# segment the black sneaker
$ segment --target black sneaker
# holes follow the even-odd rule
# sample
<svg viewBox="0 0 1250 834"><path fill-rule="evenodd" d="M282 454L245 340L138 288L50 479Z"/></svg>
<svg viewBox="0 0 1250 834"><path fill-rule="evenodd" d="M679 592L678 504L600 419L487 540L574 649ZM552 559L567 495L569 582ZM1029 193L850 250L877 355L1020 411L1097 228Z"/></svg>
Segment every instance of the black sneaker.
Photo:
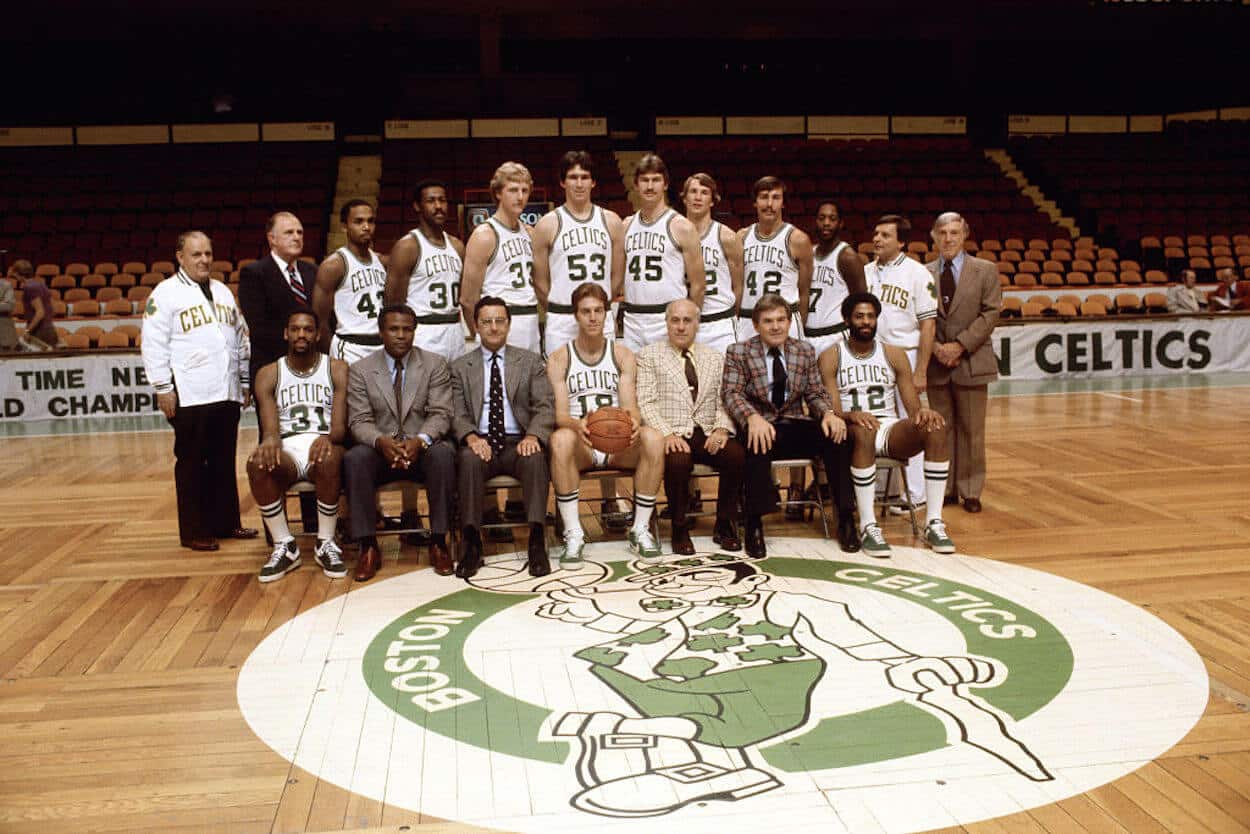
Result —
<svg viewBox="0 0 1250 834"><path fill-rule="evenodd" d="M260 582L265 583L277 580L300 566L300 552L294 537L290 537L276 543L270 557L260 570L258 578Z"/></svg>
<svg viewBox="0 0 1250 834"><path fill-rule="evenodd" d="M341 578L346 576L347 570L346 566L342 560L342 551L333 539L319 541L315 551L315 560L322 569L324 574L330 578Z"/></svg>

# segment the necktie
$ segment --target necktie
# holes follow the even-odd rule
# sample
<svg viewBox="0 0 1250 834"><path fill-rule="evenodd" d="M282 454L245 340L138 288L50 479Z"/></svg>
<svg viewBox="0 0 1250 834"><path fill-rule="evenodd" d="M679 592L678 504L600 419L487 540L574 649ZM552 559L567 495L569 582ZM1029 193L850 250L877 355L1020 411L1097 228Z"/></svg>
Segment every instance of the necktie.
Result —
<svg viewBox="0 0 1250 834"><path fill-rule="evenodd" d="M948 309L954 294L956 288L951 261L944 261L944 264L940 278L940 290L942 298L942 306L943 310Z"/></svg>
<svg viewBox="0 0 1250 834"><path fill-rule="evenodd" d="M501 372L499 366L499 353L493 353L491 361L491 367L488 420L488 438L493 454L497 456L503 453L505 444L504 413L504 398Z"/></svg>
<svg viewBox="0 0 1250 834"><path fill-rule="evenodd" d="M689 349L682 351L684 359L684 366L685 374L692 400L697 399L698 389L698 381L697 374Z"/></svg>
<svg viewBox="0 0 1250 834"><path fill-rule="evenodd" d="M396 437L397 440L404 440L402 403L402 399L404 376L404 367L402 361L395 363L395 368L393 382L393 389L399 426Z"/></svg>
<svg viewBox="0 0 1250 834"><path fill-rule="evenodd" d="M298 302L302 305L306 305L308 300L306 290L294 264L289 264L287 270L288 278L292 292Z"/></svg>
<svg viewBox="0 0 1250 834"><path fill-rule="evenodd" d="M779 349L774 347L769 350L769 354L772 358L773 380L771 394L771 399L774 406L780 412L786 402L786 393L787 375L781 358Z"/></svg>

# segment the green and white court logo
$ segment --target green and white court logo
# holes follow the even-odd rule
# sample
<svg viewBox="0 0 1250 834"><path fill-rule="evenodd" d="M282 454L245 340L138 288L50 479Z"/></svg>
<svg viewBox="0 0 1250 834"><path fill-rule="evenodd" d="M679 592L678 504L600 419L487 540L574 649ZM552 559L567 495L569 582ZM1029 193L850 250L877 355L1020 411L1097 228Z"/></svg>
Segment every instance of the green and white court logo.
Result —
<svg viewBox="0 0 1250 834"><path fill-rule="evenodd" d="M1013 565L899 548L890 562L861 560L822 540L780 539L761 562L713 551L652 565L631 560L620 542L592 545L584 568L533 580L517 556L490 564L467 586L425 571L397 577L315 607L278 629L258 647L241 672L238 695L245 716L260 737L300 767L354 792L438 817L514 831L582 831L607 823L622 831L756 831L764 814L774 825L817 824L820 830L907 832L963 824L1053 802L1115 779L1165 751L1188 731L1204 709L1208 682L1200 659L1178 634L1142 610L1086 586Z"/></svg>

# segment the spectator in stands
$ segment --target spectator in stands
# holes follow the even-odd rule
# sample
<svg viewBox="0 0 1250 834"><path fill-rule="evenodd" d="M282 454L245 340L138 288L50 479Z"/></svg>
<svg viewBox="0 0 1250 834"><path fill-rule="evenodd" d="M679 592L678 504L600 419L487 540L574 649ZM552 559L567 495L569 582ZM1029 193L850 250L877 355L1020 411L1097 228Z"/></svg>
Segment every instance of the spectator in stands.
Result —
<svg viewBox="0 0 1250 834"><path fill-rule="evenodd" d="M1223 268L1217 274L1218 285L1217 289L1208 294L1208 302L1209 310L1213 312L1226 312L1237 308L1238 300L1235 287L1236 281L1236 276L1233 268Z"/></svg>
<svg viewBox="0 0 1250 834"><path fill-rule="evenodd" d="M0 281L0 351L12 351L16 349L17 343L16 329L13 320L13 314L16 304L16 298L13 281Z"/></svg>
<svg viewBox="0 0 1250 834"><path fill-rule="evenodd" d="M1182 271L1183 284L1176 284L1168 288L1167 297L1167 307L1169 313L1195 313L1200 312L1201 304L1199 294L1195 287L1197 279L1195 271L1191 269L1186 269Z"/></svg>
<svg viewBox="0 0 1250 834"><path fill-rule="evenodd" d="M51 292L40 277L35 275L33 267L28 260L17 260L9 270L9 277L19 283L22 291L27 320L26 332L22 340L27 350L41 351L54 349L60 341L52 321L53 311Z"/></svg>

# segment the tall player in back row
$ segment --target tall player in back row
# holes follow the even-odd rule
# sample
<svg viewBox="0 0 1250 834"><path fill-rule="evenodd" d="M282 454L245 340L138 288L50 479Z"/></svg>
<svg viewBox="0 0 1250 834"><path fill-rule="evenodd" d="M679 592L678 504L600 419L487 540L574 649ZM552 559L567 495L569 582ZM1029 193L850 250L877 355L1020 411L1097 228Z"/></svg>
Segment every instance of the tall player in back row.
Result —
<svg viewBox="0 0 1250 834"><path fill-rule="evenodd" d="M667 193L670 181L667 166L657 154L649 153L642 157L634 174L634 180L641 202L641 208L625 221L624 343L634 352L647 344L667 339L666 309L669 302L688 296L699 308L703 306L706 278L699 238L692 223L667 205Z"/></svg>
<svg viewBox="0 0 1250 834"><path fill-rule="evenodd" d="M839 340L838 334L846 330L841 311L841 303L850 293L861 293L866 291L863 263L855 249L840 238L843 225L837 204L832 200L824 200L819 204L816 219L817 242L814 250L812 279L809 296L808 312L804 330L806 339L812 344L818 356Z"/></svg>
<svg viewBox="0 0 1250 834"><path fill-rule="evenodd" d="M383 293L387 272L386 259L371 249L377 216L372 205L363 199L353 199L345 202L340 211L340 217L348 242L325 259L317 270L312 299L312 308L319 320L318 346L333 357L351 363L366 356L380 348L381 341L377 331L377 315L383 303ZM334 319L333 336L331 330L331 315Z"/></svg>
<svg viewBox="0 0 1250 834"><path fill-rule="evenodd" d="M544 336L544 353L548 355L575 338L578 328L572 305L572 292L588 281L602 287L610 299L619 297L623 291L625 263L623 242L625 225L615 212L592 203L592 192L596 184L593 159L587 151L570 151L561 158L559 169L561 184L565 193L565 203L544 216L535 226L532 234L535 293L547 312ZM609 318L605 317L605 335L610 337L614 329Z"/></svg>
<svg viewBox="0 0 1250 834"><path fill-rule="evenodd" d="M705 290L696 341L710 346L722 354L737 340L736 325L737 311L743 288L743 266L741 241L734 232L712 218L712 208L721 201L717 183L709 174L700 172L686 178L681 194L687 218L693 225L700 242L705 274Z"/></svg>
<svg viewBox="0 0 1250 834"><path fill-rule="evenodd" d="M465 246L460 240L444 231L448 213L448 201L445 183L434 180L423 180L414 187L413 204L418 214L418 225L392 246L386 280L385 299L388 304L407 304L416 314L417 325L413 342L415 346L438 355L451 362L465 352L465 337L461 325L460 292Z"/></svg>
<svg viewBox="0 0 1250 834"><path fill-rule="evenodd" d="M512 323L507 343L537 353L541 353L537 300L533 283L534 267L530 228L520 220L533 187L533 177L524 165L510 161L502 164L495 172L490 183L492 195L497 202L496 212L473 231L466 246L460 302L470 334L474 337L473 311L478 299L484 295L503 298L512 314Z"/></svg>
<svg viewBox="0 0 1250 834"><path fill-rule="evenodd" d="M779 294L790 306L792 312L790 336L803 339L803 329L807 317L813 267L813 251L810 237L783 219L785 183L777 177L765 176L754 182L753 191L757 222L737 232L743 247L744 286L739 313L740 318L750 319L758 298L770 293Z"/></svg>

